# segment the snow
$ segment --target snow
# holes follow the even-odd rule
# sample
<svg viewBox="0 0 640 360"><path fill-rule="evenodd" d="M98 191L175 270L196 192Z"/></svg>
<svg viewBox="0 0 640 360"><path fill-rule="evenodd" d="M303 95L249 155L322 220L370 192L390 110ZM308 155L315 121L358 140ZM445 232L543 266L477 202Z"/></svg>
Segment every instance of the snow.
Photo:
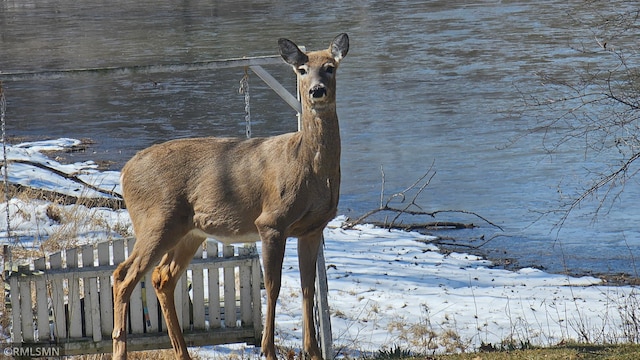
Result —
<svg viewBox="0 0 640 360"><path fill-rule="evenodd" d="M342 218L331 223L325 234L326 244L325 253L328 269L329 301L332 311L332 326L337 348L344 347L350 351L369 352L399 346L423 353L434 351L476 349L483 343L498 344L504 341L527 342L543 345L552 345L567 339L581 339L581 330L594 341L598 335L616 337L623 327L617 313L619 301L624 301L633 290L628 287L608 287L603 285L600 279L589 277L578 278L546 273L537 269L527 268L515 272L494 268L490 262L473 255L457 253L441 254L434 245L428 244L430 237L413 232L389 231L364 225L354 230L344 230L340 228ZM299 299L285 295L294 293L297 286L297 275L294 256L286 256L283 285L283 307L288 314L287 321L279 323L280 331L293 339L292 345L300 342L299 334L294 331L301 328ZM447 334L457 334L459 338L452 348L447 348Z"/></svg>
<svg viewBox="0 0 640 360"><path fill-rule="evenodd" d="M119 192L119 172L111 171L101 172L97 170L98 165L91 161L68 164L62 164L45 156L41 151L57 151L79 145L81 140L62 138L57 140L29 142L21 143L14 146L7 146L7 159L11 161L27 161L33 163L38 163L67 174L76 176L83 181L96 185L105 190ZM38 167L24 163L10 163L9 180L12 183L49 191L56 191L66 195L90 197L103 197L101 193L83 186L79 183Z"/></svg>
<svg viewBox="0 0 640 360"><path fill-rule="evenodd" d="M399 347L421 353L470 351L479 348L481 344L530 343L537 345L552 345L568 340L599 342L626 342L633 333L627 320L638 308L638 297L635 288L628 286L610 286L595 277L571 277L529 268L511 271L495 267L491 262L474 255L459 253L443 253L432 243L433 237L414 232L380 229L366 224L347 230L342 228L345 217L338 217L331 222L325 231L325 250L334 347L340 354L351 356ZM282 286L276 318L276 338L280 347L301 348L301 301L294 239L289 239L284 263ZM119 172L101 172L93 162L61 164L43 155L41 151L71 147L79 141L71 139L60 139L7 146L8 159L37 162L79 177L103 189L119 191ZM91 209L76 205L56 205L63 214L79 214L74 230L80 243L120 237L132 231L126 210ZM12 233L26 239L26 246L37 246L38 242L57 232L63 231L66 224L51 219L47 214L48 202L12 199L8 202ZM9 163L10 182L71 194L84 194L88 196L108 196L83 187L78 183L26 164ZM232 345L193 349L209 358L231 352L256 353L255 349ZM0 218L2 234L6 242L6 215ZM7 201L0 204L0 213L7 214Z"/></svg>

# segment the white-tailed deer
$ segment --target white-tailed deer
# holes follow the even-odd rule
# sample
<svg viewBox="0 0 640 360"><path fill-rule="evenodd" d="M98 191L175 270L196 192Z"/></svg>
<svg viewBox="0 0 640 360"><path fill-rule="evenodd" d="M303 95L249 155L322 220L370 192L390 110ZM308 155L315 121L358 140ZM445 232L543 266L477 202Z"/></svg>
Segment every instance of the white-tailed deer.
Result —
<svg viewBox="0 0 640 360"><path fill-rule="evenodd" d="M267 304L266 320L262 342L262 351L268 360L275 360L274 331L275 308L281 285L282 265L287 237L298 237L298 257L303 298L304 350L314 359L321 359L315 333L313 306L316 261L324 227L337 213L340 182L340 137L336 106L336 70L340 61L348 53L349 41L347 34L339 34L327 50L304 53L290 40L280 39L278 43L281 57L293 67L299 80L302 103L301 131L267 138L240 139L224 138L196 138L175 140L152 146L136 154L123 168L121 179L124 199L131 217L137 241L130 255L114 272L114 312L113 359L126 359L126 341L127 303L136 284L155 264L152 281L163 311L169 335L177 358L190 359L177 318L174 301L175 286L201 243L208 237L226 244L250 242L261 240Z"/></svg>

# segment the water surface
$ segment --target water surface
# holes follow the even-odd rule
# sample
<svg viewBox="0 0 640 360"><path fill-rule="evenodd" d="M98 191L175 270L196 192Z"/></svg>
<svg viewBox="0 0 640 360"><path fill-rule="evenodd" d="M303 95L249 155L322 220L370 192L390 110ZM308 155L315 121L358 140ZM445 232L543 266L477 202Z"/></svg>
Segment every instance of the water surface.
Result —
<svg viewBox="0 0 640 360"><path fill-rule="evenodd" d="M477 213L506 229L503 233L471 216L439 214L437 220L475 222L481 228L443 234L460 243L476 244L496 234L501 235L480 248L489 256L510 258L522 265L540 266L553 271L635 273L633 258L638 255L640 237L636 225L640 216L636 200L640 191L637 181L630 181L613 209L594 222L590 213L596 203L588 203L565 222L560 232L552 229L557 217L539 219L539 213L559 207L559 190L568 195L585 187L585 168L595 165L584 154L581 142L570 144L551 156L544 150L542 134L527 136L508 146L541 118L557 114L532 111L520 112L523 94L547 97L538 72L565 76L600 59L575 50L578 45L598 49L587 22L595 15L581 3L523 1L335 1L321 4L311 1L213 2L203 1L3 1L0 5L0 68L1 72L180 63L277 53L276 39L284 36L311 49L324 48L340 32L350 33L351 47L338 72L338 106L343 144L341 213L355 217L379 205L382 166L387 195L405 188L432 167L436 174L417 202L426 210L460 209ZM244 69L142 75L86 73L57 78L4 79L7 102L7 128L10 136L87 138L96 141L86 153L69 154L69 160L109 160L117 170L137 151L154 143L184 136L244 136L244 98L236 92ZM293 111L253 75L251 81L253 136L269 136L297 129ZM292 91L294 76L286 65L267 68ZM624 2L612 2L611 7L623 6Z"/></svg>

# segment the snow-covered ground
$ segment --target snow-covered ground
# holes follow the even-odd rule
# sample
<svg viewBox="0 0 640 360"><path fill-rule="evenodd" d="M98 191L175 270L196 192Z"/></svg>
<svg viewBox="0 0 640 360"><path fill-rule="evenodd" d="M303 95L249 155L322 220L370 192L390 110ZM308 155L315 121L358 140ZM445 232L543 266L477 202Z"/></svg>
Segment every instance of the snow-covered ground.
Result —
<svg viewBox="0 0 640 360"><path fill-rule="evenodd" d="M608 286L599 279L591 277L571 277L553 274L530 268L511 271L493 267L491 262L473 255L458 253L445 254L429 242L435 239L419 233L380 229L366 224L347 231L341 227L344 218L338 216L325 231L325 248L332 326L335 349L341 354L356 354L400 347L422 353L474 350L483 343L497 345L504 343L521 344L552 345L568 340L599 342L624 342L638 334L637 323L629 322L632 316L638 316L640 298L633 287ZM289 240L283 272L283 283L276 322L278 344L296 349L301 347L301 305L295 245L295 240ZM118 183L119 173L98 171L92 162L63 165L43 155L40 151L71 146L78 142L72 138L32 143L26 143L8 147L8 158L41 163L64 172L76 174L79 178L108 190L119 191ZM27 240L27 246L36 246L49 235L62 231L70 225L52 220L47 213L48 202L11 199L8 206L12 232ZM121 236L131 228L126 210L92 209L70 205L59 207L64 211L85 212L73 229L80 242L97 241ZM11 182L55 191L88 196L105 196L97 192L84 188L76 182L23 163L9 163L9 177ZM198 351L208 356L233 351L248 353L256 352L236 345L207 348ZM6 202L0 204L0 226L6 243Z"/></svg>

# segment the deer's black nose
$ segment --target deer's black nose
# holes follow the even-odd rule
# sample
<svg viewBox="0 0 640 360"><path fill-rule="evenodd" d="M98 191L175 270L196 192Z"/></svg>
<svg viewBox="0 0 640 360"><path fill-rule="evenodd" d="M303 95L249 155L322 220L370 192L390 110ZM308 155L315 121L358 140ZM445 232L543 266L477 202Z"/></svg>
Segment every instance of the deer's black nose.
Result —
<svg viewBox="0 0 640 360"><path fill-rule="evenodd" d="M320 98L326 96L327 92L325 87L321 85L318 85L313 87L309 90L309 94L314 98Z"/></svg>

